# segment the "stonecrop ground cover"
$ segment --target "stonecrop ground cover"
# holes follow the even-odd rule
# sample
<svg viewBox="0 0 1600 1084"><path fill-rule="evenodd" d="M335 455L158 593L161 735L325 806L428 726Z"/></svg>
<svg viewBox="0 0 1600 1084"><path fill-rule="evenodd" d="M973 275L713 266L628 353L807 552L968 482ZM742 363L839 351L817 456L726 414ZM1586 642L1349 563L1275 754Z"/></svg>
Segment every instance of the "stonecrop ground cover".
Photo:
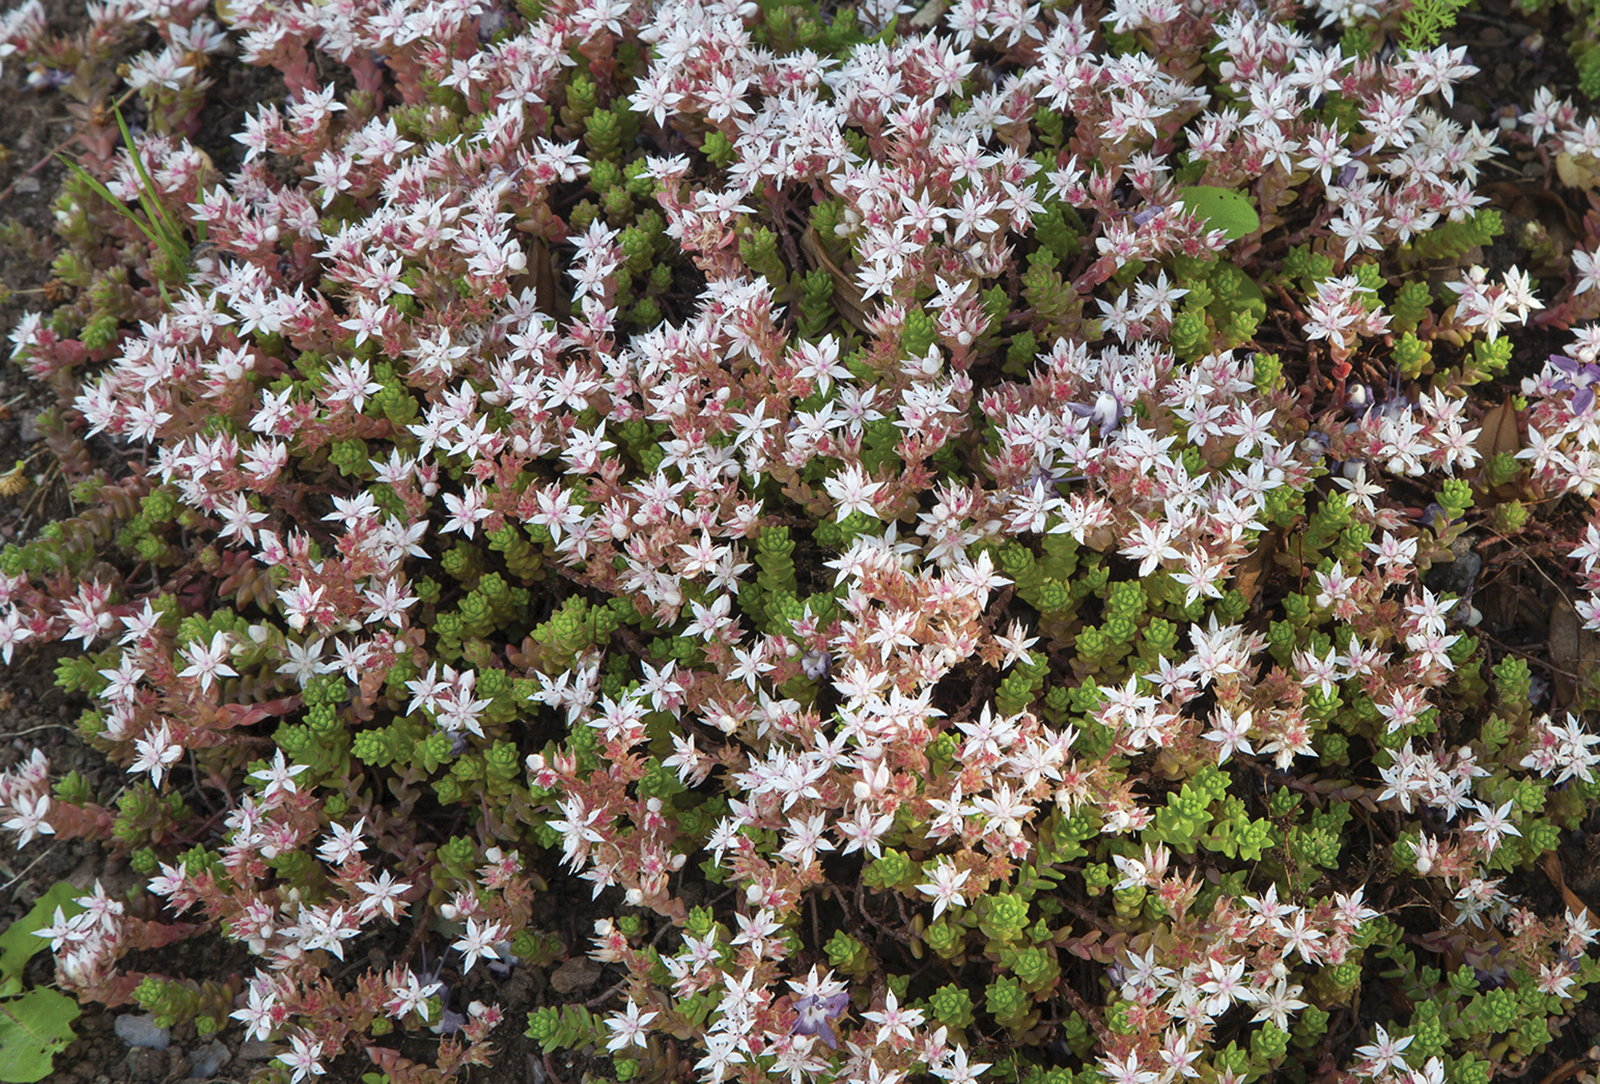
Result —
<svg viewBox="0 0 1600 1084"><path fill-rule="evenodd" d="M1482 1084L1543 1052L1599 977L1595 917L1572 892L1522 895L1599 797L1600 743L1577 714L1540 712L1535 675L1514 655L1487 665L1471 602L1423 583L1469 527L1508 538L1594 496L1600 477L1600 223L1574 250L1559 294L1479 263L1503 225L1478 186L1504 143L1539 144L1573 171L1600 170L1600 124L1543 91L1490 131L1444 116L1473 65L1401 4L1119 1L1106 10L1014 0L937 0L927 8L624 0L390 0L109 0L63 40L33 0L5 16L3 54L47 83L124 59L132 130L93 111L56 213L68 302L13 329L14 358L63 398L43 423L86 511L0 556L0 658L71 640L58 680L94 699L78 729L129 776L115 797L35 757L0 780L0 821L19 841L90 834L130 854L146 885L57 910L44 927L62 990L282 1044L258 1080L303 1081L370 1063L396 1081L436 1081L489 1059L505 1030L606 1057L615 1080L1168 1082L1355 1079ZM226 176L192 143L214 56L279 70L288 93L248 118L243 169ZM615 966L609 996L506 1020L491 975L572 952ZM258 967L241 987L125 967L128 954L213 930L247 947ZM594 942L566 946L530 918L546 893L595 901ZM1513 336L1536 319L1571 338L1537 375L1507 378ZM1600 519L1569 541L1589 627L1600 628ZM82 442L101 433L128 451L111 466ZM196 784L227 802L209 817L183 797ZM361 965L371 944L393 947L386 970Z"/></svg>

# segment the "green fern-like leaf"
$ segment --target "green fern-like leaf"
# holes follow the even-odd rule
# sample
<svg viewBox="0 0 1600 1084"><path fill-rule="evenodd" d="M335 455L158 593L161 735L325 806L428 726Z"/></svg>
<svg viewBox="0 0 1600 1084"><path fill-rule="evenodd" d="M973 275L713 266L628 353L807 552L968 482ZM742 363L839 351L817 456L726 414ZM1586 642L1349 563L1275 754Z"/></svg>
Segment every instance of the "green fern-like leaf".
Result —
<svg viewBox="0 0 1600 1084"><path fill-rule="evenodd" d="M1439 44L1443 31L1455 26L1457 13L1466 7L1469 0L1414 0L1405 15L1399 35L1402 46L1407 50L1429 49Z"/></svg>

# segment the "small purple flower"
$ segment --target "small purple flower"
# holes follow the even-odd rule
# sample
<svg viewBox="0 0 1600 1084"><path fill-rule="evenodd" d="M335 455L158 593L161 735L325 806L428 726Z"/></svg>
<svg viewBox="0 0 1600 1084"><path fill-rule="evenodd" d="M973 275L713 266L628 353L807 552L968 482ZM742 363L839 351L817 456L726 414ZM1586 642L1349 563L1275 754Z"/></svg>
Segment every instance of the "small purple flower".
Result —
<svg viewBox="0 0 1600 1084"><path fill-rule="evenodd" d="M1553 353L1547 356L1549 363L1570 375L1574 375L1578 372L1579 362L1563 354Z"/></svg>
<svg viewBox="0 0 1600 1084"><path fill-rule="evenodd" d="M794 1005L798 1018L793 1028L793 1034L821 1037L823 1042L832 1050L837 1050L837 1039L829 1023L843 1013L849 1002L848 994L843 991L826 998L812 995L799 999Z"/></svg>
<svg viewBox="0 0 1600 1084"><path fill-rule="evenodd" d="M1555 390L1567 390L1575 393L1569 407L1574 414L1585 414L1594 402L1595 393L1593 385L1600 381L1600 366L1592 363L1582 363L1563 354L1551 354L1548 359L1551 366L1565 375L1554 379L1550 386Z"/></svg>
<svg viewBox="0 0 1600 1084"><path fill-rule="evenodd" d="M1429 504L1414 520L1421 525L1427 526L1432 524L1436 516L1442 516L1445 510L1435 502ZM1453 519L1447 522L1454 522Z"/></svg>
<svg viewBox="0 0 1600 1084"><path fill-rule="evenodd" d="M480 42L486 43L498 32L508 26L508 20L505 12L497 7L479 16L478 35Z"/></svg>
<svg viewBox="0 0 1600 1084"><path fill-rule="evenodd" d="M1093 404L1075 402L1066 405L1077 417L1089 419L1099 424L1099 434L1103 440L1117 430L1125 413L1126 404L1113 391L1101 390Z"/></svg>
<svg viewBox="0 0 1600 1084"><path fill-rule="evenodd" d="M1134 225L1142 227L1158 215L1166 211L1166 206L1157 206L1149 207L1134 214L1133 221Z"/></svg>
<svg viewBox="0 0 1600 1084"><path fill-rule="evenodd" d="M30 88L36 90L53 90L65 85L72 80L73 73L54 68L30 71L26 81Z"/></svg>

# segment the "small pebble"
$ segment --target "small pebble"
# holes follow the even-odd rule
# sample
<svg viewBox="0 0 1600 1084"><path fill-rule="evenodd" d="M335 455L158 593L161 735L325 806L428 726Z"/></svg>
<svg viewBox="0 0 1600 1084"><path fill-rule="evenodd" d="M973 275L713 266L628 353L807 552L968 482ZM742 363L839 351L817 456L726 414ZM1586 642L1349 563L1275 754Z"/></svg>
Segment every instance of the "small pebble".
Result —
<svg viewBox="0 0 1600 1084"><path fill-rule="evenodd" d="M566 994L588 989L595 985L601 977L602 969L598 963L586 956L578 956L565 962L550 975L551 986L559 993Z"/></svg>
<svg viewBox="0 0 1600 1084"><path fill-rule="evenodd" d="M282 1045L266 1041L251 1039L241 1044L238 1050L237 1055L240 1060L247 1061L266 1060L276 1056L283 1051Z"/></svg>
<svg viewBox="0 0 1600 1084"><path fill-rule="evenodd" d="M41 185L38 179L31 175L24 175L16 180L14 190L19 194L33 194L40 191Z"/></svg>
<svg viewBox="0 0 1600 1084"><path fill-rule="evenodd" d="M129 1050L125 1060L127 1079L131 1084L158 1084L166 1078L169 1068L167 1052L146 1048L135 1047Z"/></svg>
<svg viewBox="0 0 1600 1084"><path fill-rule="evenodd" d="M191 1078L204 1079L214 1076L231 1057L230 1051L219 1039L211 1042L189 1053Z"/></svg>
<svg viewBox="0 0 1600 1084"><path fill-rule="evenodd" d="M114 1023L114 1032L127 1046L157 1050L165 1050L170 1043L170 1032L168 1028L156 1026L154 1014L128 1014L117 1017Z"/></svg>

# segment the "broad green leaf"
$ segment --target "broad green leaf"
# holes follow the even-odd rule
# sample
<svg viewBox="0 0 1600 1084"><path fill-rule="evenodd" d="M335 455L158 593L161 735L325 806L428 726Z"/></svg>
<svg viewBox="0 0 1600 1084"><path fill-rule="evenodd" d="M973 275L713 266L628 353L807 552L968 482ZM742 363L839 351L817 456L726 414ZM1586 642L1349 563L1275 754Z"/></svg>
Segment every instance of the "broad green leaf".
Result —
<svg viewBox="0 0 1600 1084"><path fill-rule="evenodd" d="M0 1002L0 1082L7 1084L32 1084L51 1073L53 1058L75 1038L71 1025L81 1012L76 1000L50 989L36 987L19 998Z"/></svg>
<svg viewBox="0 0 1600 1084"><path fill-rule="evenodd" d="M1194 186L1178 190L1178 197L1188 210L1204 220L1210 228L1223 230L1228 240L1237 240L1260 229L1261 224L1259 216L1248 196L1236 191L1212 186Z"/></svg>
<svg viewBox="0 0 1600 1084"><path fill-rule="evenodd" d="M54 885L41 896L28 914L11 924L0 936L0 997L15 994L21 990L20 978L27 963L35 954L49 947L49 940L36 936L36 932L52 924L55 908L60 907L67 918L80 912L84 909L71 901L82 891L63 880Z"/></svg>

